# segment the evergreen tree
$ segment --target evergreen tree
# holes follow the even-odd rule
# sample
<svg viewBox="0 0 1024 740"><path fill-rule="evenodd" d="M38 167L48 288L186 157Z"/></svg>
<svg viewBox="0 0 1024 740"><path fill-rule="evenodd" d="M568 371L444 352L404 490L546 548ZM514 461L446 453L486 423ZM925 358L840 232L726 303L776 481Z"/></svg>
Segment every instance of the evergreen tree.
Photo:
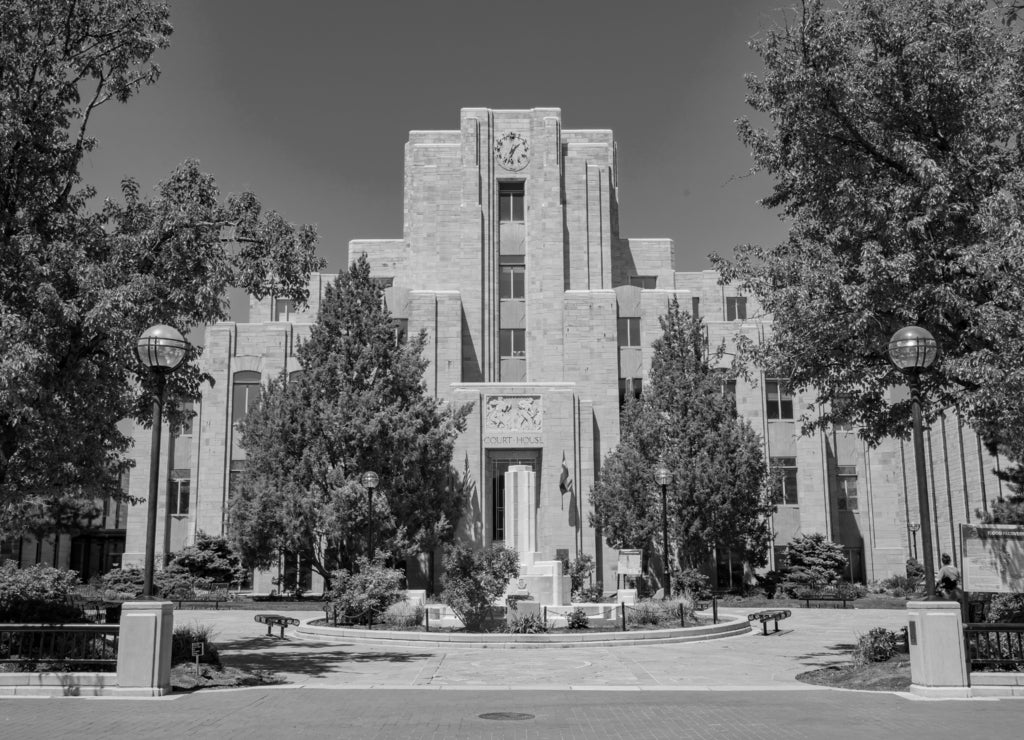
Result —
<svg viewBox="0 0 1024 740"><path fill-rule="evenodd" d="M650 384L639 400L628 402L622 413L620 443L606 458L590 497L594 507L591 524L601 527L610 547L647 547L661 539L661 491L652 474L661 459L674 475L667 491L670 542L686 568L703 564L714 548L740 553L754 565L764 564L769 538L767 518L774 511L760 439L747 422L737 418L734 400L722 391L722 376L710 367L701 321L681 312L674 298L661 322L664 335L654 343Z"/></svg>
<svg viewBox="0 0 1024 740"><path fill-rule="evenodd" d="M352 569L356 556L366 555L371 525L375 550L392 559L403 559L450 541L464 505L463 487L451 466L454 441L464 428L469 406L457 409L426 395L422 377L428 363L422 356L425 333L400 342L380 288L371 280L369 263L363 254L328 287L310 337L296 352L303 369L297 378L277 378L264 390L259 403L240 424L241 444L247 451L247 467L238 492L230 503L232 535L248 565L268 567L280 551L303 553L329 585L332 570ZM368 519L367 492L359 482L362 472L377 471L381 482L373 494L373 521Z"/></svg>

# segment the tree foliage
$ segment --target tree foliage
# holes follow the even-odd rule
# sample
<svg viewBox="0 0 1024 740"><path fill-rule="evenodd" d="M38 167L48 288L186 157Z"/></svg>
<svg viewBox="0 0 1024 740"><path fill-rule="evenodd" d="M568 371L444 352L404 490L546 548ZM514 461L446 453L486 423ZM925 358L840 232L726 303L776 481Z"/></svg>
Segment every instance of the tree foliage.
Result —
<svg viewBox="0 0 1024 740"><path fill-rule="evenodd" d="M848 561L841 545L828 540L821 532L796 537L788 543L787 556L787 565L784 571L788 590L815 589L834 584L840 579Z"/></svg>
<svg viewBox="0 0 1024 740"><path fill-rule="evenodd" d="M203 578L215 583L230 583L242 580L245 574L241 566L240 558L233 549L229 540L225 537L208 535L201 531L196 534L195 543L172 555L170 566L179 567L195 578Z"/></svg>
<svg viewBox="0 0 1024 740"><path fill-rule="evenodd" d="M447 549L443 561L445 573L442 577L442 600L455 612L468 631L479 631L490 614L490 610L495 601L505 593L511 579L519 576L519 560L515 550L495 545L477 549L466 544L454 544Z"/></svg>
<svg viewBox="0 0 1024 740"><path fill-rule="evenodd" d="M722 376L710 367L701 321L681 311L674 298L661 322L664 335L653 344L651 383L640 399L627 403L622 413L620 443L606 458L591 494L594 511L590 521L601 528L611 548L647 548L661 537L661 491L652 474L661 459L673 474L668 490L669 539L687 567L702 564L715 547L744 554L754 565L764 563L769 537L767 519L773 509L760 439L747 422L738 418L732 398L722 392Z"/></svg>
<svg viewBox="0 0 1024 740"><path fill-rule="evenodd" d="M751 151L757 170L770 174L775 186L762 203L792 222L787 241L775 247L740 246L731 261L712 257L723 278L755 294L773 321L773 334L765 345L743 349L762 366L784 368L794 389L817 392L821 413L804 419L807 429L839 421L859 423L868 442L909 430L910 400L894 400L889 390L906 382L887 357L888 338L903 325L918 324L934 333L942 352L937 368L921 377L929 417L952 405L961 410L989 443L1019 460L1024 452L1024 286L1019 265L1024 264L1024 115L1024 44L1010 5L976 0L848 0L839 3L805 0L793 14L751 44L765 64L763 75L748 77L748 103L769 125L763 129L747 118L739 122L739 136Z"/></svg>
<svg viewBox="0 0 1024 740"><path fill-rule="evenodd" d="M10 535L25 528L61 527L75 519L75 504L106 495L120 496L119 476L129 465L125 453L131 442L116 426L124 418L148 419L152 380L134 357L135 339L149 324L167 323L186 333L195 326L228 318L227 288L240 287L259 297L272 293L304 302L310 272L323 264L314 254L316 235L312 227L295 227L247 193L222 200L213 178L191 161L183 163L147 198L134 180L124 180L120 199L94 206L95 188L83 182L80 170L83 157L97 147L87 128L96 109L112 101L123 103L160 75L152 56L167 45L171 30L167 6L135 0L0 0L0 265L0 531ZM182 368L171 377L169 416L180 422L180 400L198 398L201 376L194 347Z"/></svg>
<svg viewBox="0 0 1024 740"><path fill-rule="evenodd" d="M352 566L356 556L366 554L369 530L367 492L360 482L362 472L372 470L380 475L379 487L373 492L374 547L399 560L450 541L464 505L463 487L451 467L455 438L464 428L469 406L456 409L427 395L422 379L427 362L422 356L425 334L399 342L380 288L371 281L369 263L363 254L327 288L310 339L296 351L303 370L299 377L275 379L239 427L248 462L239 493L231 502L232 535L248 565L269 566L279 551L303 552L329 583L331 571Z"/></svg>

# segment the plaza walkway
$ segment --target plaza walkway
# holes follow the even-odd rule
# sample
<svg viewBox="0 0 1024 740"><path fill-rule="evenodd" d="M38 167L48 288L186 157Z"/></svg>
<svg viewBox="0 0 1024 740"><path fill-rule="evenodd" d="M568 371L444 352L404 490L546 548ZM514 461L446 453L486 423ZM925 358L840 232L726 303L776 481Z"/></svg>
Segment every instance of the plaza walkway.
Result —
<svg viewBox="0 0 1024 740"><path fill-rule="evenodd" d="M780 623L781 631L763 636L759 627L747 635L698 643L594 648L586 647L504 650L469 648L396 648L295 639L292 629L285 640L266 636L265 628L253 622L253 612L218 611L176 611L176 623L191 622L214 625L224 664L281 673L291 685L310 687L471 688L535 689L605 688L642 689L812 689L794 678L801 672L846 661L857 636L878 625L894 629L906 625L905 612L890 610L794 609L792 617ZM320 617L321 612L288 613L301 619ZM724 609L722 613L746 614Z"/></svg>

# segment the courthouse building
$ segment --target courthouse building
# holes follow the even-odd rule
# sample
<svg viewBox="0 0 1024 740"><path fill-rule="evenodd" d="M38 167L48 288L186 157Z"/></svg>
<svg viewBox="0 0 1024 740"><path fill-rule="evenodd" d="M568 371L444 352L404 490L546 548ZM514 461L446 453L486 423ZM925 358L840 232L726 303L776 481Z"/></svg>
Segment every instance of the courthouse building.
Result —
<svg viewBox="0 0 1024 740"><path fill-rule="evenodd" d="M401 238L351 241L348 255L366 254L395 320L408 332L427 332L427 391L448 401L474 404L467 429L457 442L453 463L476 483L458 535L480 545L505 541L504 474L512 464L535 470L537 546L544 560L593 554L606 587L613 588L617 558L589 523L589 493L604 458L619 442L620 408L626 396L641 393L650 371L653 341L661 335L659 320L672 298L704 320L711 346L733 342L739 332L757 340L771 329L754 298L719 284L716 272L675 272L673 240L619 234L617 151L611 130L563 128L560 109L501 110L466 108L455 131L412 131L405 147L404 229ZM815 398L790 395L779 378L761 377L752 382L723 379L723 392L734 393L738 410L763 437L765 458L783 471L783 493L773 520L773 565L794 535L821 532L843 545L850 557L849 578L865 581L901 572L915 545L916 497L912 446L895 439L869 450L848 427L801 437L797 420ZM235 428L268 379L300 370L293 351L310 332L325 287L335 276L314 274L309 307L298 312L288 301L252 301L248 323L223 323L208 327L202 363L215 382L205 389L191 430L166 442L156 551L180 549L199 532L222 533L233 480L246 466ZM971 521L1001 490L975 433L950 416L929 430L930 488L935 516L936 551L956 552L955 523ZM291 577L317 592L319 581L295 555L282 554L280 569L255 576L254 587L265 592ZM127 511L124 563L142 562L147 514L144 503ZM150 436L139 431L129 491L142 499L147 495ZM725 552L709 563L719 585L738 584L744 565ZM426 567L413 561L408 568L411 586L422 586Z"/></svg>

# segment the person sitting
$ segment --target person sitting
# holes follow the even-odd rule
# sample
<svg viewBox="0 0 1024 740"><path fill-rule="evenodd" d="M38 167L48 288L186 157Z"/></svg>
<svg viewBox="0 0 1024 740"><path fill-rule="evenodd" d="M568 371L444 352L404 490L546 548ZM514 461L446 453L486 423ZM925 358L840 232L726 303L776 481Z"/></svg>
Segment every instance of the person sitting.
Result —
<svg viewBox="0 0 1024 740"><path fill-rule="evenodd" d="M940 556L942 565L937 575L937 588L946 599L955 600L959 601L961 593L959 588L960 574L959 570L952 564L951 558L948 554L944 553Z"/></svg>

